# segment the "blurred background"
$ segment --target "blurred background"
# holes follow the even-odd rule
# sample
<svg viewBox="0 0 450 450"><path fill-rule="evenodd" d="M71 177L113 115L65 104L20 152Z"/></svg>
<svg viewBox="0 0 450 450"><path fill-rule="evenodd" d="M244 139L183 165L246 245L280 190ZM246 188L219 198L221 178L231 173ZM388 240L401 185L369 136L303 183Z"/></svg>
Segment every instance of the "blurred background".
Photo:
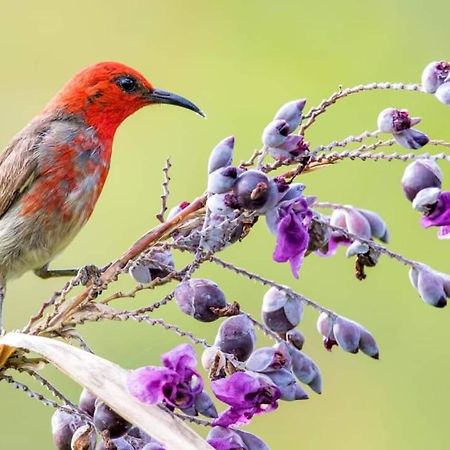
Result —
<svg viewBox="0 0 450 450"><path fill-rule="evenodd" d="M60 2L45 0L0 1L0 34L0 83L1 147L36 114L63 83L81 67L102 60L117 60L131 65L149 77L155 85L187 96L208 113L208 120L174 107L152 107L135 114L118 130L110 175L93 217L69 248L54 263L55 268L107 263L125 250L135 239L156 223L154 215L158 212L162 166L167 155L173 160L170 204L193 198L205 189L205 166L211 148L221 139L233 133L237 137L236 158L241 161L260 145L260 133L281 103L304 96L312 107L339 87L374 81L419 82L422 68L433 59L450 59L449 1L439 0L379 0L372 2L345 0L338 2L270 1L149 0ZM271 262L274 241L261 221L248 239L223 253L224 258L286 284L366 326L376 337L381 349L380 362L361 355L349 355L337 348L327 354L315 329L316 312L307 309L301 328L307 339L304 350L322 367L325 391L303 402L283 403L277 412L256 418L248 429L262 437L272 449L394 450L447 449L450 445L450 428L446 425L450 392L448 388L450 330L447 310L434 309L424 304L410 285L406 268L384 257L363 283L353 277L353 262L346 259L342 251L332 259L307 258L298 281L292 279L288 266ZM437 241L436 230L421 230L417 216L399 189L404 163L354 162L347 162L304 176L308 194L317 195L320 199L351 204L379 211L390 225L392 248L414 259L424 260L440 271L450 272L448 241ZM375 128L378 111L389 106L407 108L424 119L419 128L435 138L450 140L450 109L428 95L399 92L370 92L341 101L320 118L307 136L313 146ZM181 341L168 332L132 323L102 323L81 328L96 352L128 368L159 363L159 355ZM0 449L52 449L50 429L51 410L0 383ZM7 329L21 328L43 300L63 285L63 280L41 280L29 274L7 286L6 321ZM245 309L258 315L264 288L206 265L199 274L216 280L230 299L237 299ZM213 341L218 324L202 324L183 316L171 305L158 314ZM51 370L46 373L75 400L80 387ZM133 301L135 306L156 301L163 294L145 290ZM450 168L444 167L446 188L450 186ZM115 287L131 286L126 279Z"/></svg>

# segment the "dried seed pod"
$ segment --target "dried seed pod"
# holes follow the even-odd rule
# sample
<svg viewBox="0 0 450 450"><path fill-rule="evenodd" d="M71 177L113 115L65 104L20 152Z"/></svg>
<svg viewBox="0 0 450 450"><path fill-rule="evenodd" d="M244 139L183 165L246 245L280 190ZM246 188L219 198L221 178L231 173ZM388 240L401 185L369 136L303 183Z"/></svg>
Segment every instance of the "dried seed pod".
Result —
<svg viewBox="0 0 450 450"><path fill-rule="evenodd" d="M262 309L262 317L265 324L268 328L275 332L282 333L286 332L294 328L300 323L303 312L303 305L299 298L289 296L283 291L281 291L274 287L272 287L264 294Z"/></svg>
<svg viewBox="0 0 450 450"><path fill-rule="evenodd" d="M76 430L72 437L71 442L71 450L94 450L96 446L97 440L96 433L93 427L89 424L85 424Z"/></svg>
<svg viewBox="0 0 450 450"><path fill-rule="evenodd" d="M232 354L240 361L246 361L254 349L256 338L253 324L247 316L243 314L238 315L227 319L220 326L216 337L215 344L222 352Z"/></svg>
<svg viewBox="0 0 450 450"><path fill-rule="evenodd" d="M178 306L185 314L189 315L202 322L211 322L219 318L220 314L217 310L225 308L227 304L224 294L217 284L207 279L191 279L180 283L175 290L175 299Z"/></svg>

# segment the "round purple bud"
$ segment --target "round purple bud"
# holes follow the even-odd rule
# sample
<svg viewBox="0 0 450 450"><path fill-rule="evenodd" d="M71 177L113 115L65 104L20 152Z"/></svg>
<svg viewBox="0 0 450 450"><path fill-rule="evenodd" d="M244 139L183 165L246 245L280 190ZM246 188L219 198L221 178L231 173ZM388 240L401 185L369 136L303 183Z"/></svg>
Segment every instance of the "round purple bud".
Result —
<svg viewBox="0 0 450 450"><path fill-rule="evenodd" d="M339 317L335 321L333 327L333 333L338 344L343 350L352 353L357 353L359 349L359 343L361 334L361 330L360 326L356 323L347 319Z"/></svg>
<svg viewBox="0 0 450 450"><path fill-rule="evenodd" d="M254 350L256 339L256 337L252 321L245 314L239 314L239 315L226 319L220 326L215 340L215 344L222 352L232 354L240 361L246 361Z"/></svg>
<svg viewBox="0 0 450 450"><path fill-rule="evenodd" d="M408 200L413 201L418 192L426 188L434 187L441 188L442 184L442 173L440 167L435 161L422 159L418 159L407 166L405 170L401 181L403 190Z"/></svg>
<svg viewBox="0 0 450 450"><path fill-rule="evenodd" d="M293 346L299 350L303 348L305 340L305 338L303 334L300 330L296 329L293 329L286 332L286 341L293 345Z"/></svg>
<svg viewBox="0 0 450 450"><path fill-rule="evenodd" d="M426 66L422 74L422 86L427 93L434 94L437 90L444 82L448 76L450 72L450 63L446 61L436 61L432 62Z"/></svg>
<svg viewBox="0 0 450 450"><path fill-rule="evenodd" d="M303 305L299 298L290 296L274 287L272 287L264 294L262 309L262 317L266 326L273 331L279 333L284 333L294 328L300 323L303 312Z"/></svg>
<svg viewBox="0 0 450 450"><path fill-rule="evenodd" d="M110 438L115 439L124 435L130 429L132 425L127 421L119 415L103 402L97 400L95 407L94 417L94 424L97 430L100 434L108 430Z"/></svg>
<svg viewBox="0 0 450 450"><path fill-rule="evenodd" d="M259 210L264 211L274 206L277 202L279 198L277 185L274 181L269 179L263 172L255 170L250 170L241 174L237 179L233 189L235 195L240 206L248 210Z"/></svg>
<svg viewBox="0 0 450 450"><path fill-rule="evenodd" d="M53 441L57 450L71 450L71 443L72 437L75 432L82 424L79 418L64 411L58 408L53 415L51 421L51 425L52 431Z"/></svg>
<svg viewBox="0 0 450 450"><path fill-rule="evenodd" d="M97 398L92 392L85 388L81 391L79 402L79 409L80 409L88 414L88 415L93 416L95 409L95 403L97 399Z"/></svg>
<svg viewBox="0 0 450 450"><path fill-rule="evenodd" d="M207 279L190 279L180 283L175 290L175 299L178 306L185 314L189 315L202 322L212 322L220 317L216 309L221 309L227 306L225 296L217 284Z"/></svg>
<svg viewBox="0 0 450 450"><path fill-rule="evenodd" d="M436 98L442 103L446 105L450 105L450 81L446 81L448 82L443 83L437 90L435 94Z"/></svg>
<svg viewBox="0 0 450 450"><path fill-rule="evenodd" d="M307 394L297 385L295 378L291 371L286 369L279 369L279 370L267 373L266 374L271 380L279 389L281 393L281 399L286 401L303 400L309 398Z"/></svg>

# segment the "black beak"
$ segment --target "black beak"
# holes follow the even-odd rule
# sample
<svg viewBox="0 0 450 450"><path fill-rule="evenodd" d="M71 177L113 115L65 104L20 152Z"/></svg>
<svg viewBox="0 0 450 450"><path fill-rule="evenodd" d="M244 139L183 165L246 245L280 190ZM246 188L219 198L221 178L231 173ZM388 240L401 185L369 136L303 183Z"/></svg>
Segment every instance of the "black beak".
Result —
<svg viewBox="0 0 450 450"><path fill-rule="evenodd" d="M160 89L153 89L148 95L149 100L154 103L169 104L182 107L193 111L203 117L207 117L197 106L187 99L179 95Z"/></svg>

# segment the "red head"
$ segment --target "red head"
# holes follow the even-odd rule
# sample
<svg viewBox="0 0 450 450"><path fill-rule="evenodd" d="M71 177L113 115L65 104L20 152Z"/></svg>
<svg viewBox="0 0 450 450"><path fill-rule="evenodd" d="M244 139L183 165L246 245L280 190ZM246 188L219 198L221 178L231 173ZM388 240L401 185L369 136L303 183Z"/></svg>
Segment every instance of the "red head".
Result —
<svg viewBox="0 0 450 450"><path fill-rule="evenodd" d="M88 124L96 128L97 132L105 138L112 139L117 128L123 120L144 106L156 103L167 103L190 109L203 116L201 110L188 100L182 97L160 89L155 89L145 77L130 67L116 62L102 62L85 68L73 77L50 102L45 109L45 113L60 111L81 115Z"/></svg>

